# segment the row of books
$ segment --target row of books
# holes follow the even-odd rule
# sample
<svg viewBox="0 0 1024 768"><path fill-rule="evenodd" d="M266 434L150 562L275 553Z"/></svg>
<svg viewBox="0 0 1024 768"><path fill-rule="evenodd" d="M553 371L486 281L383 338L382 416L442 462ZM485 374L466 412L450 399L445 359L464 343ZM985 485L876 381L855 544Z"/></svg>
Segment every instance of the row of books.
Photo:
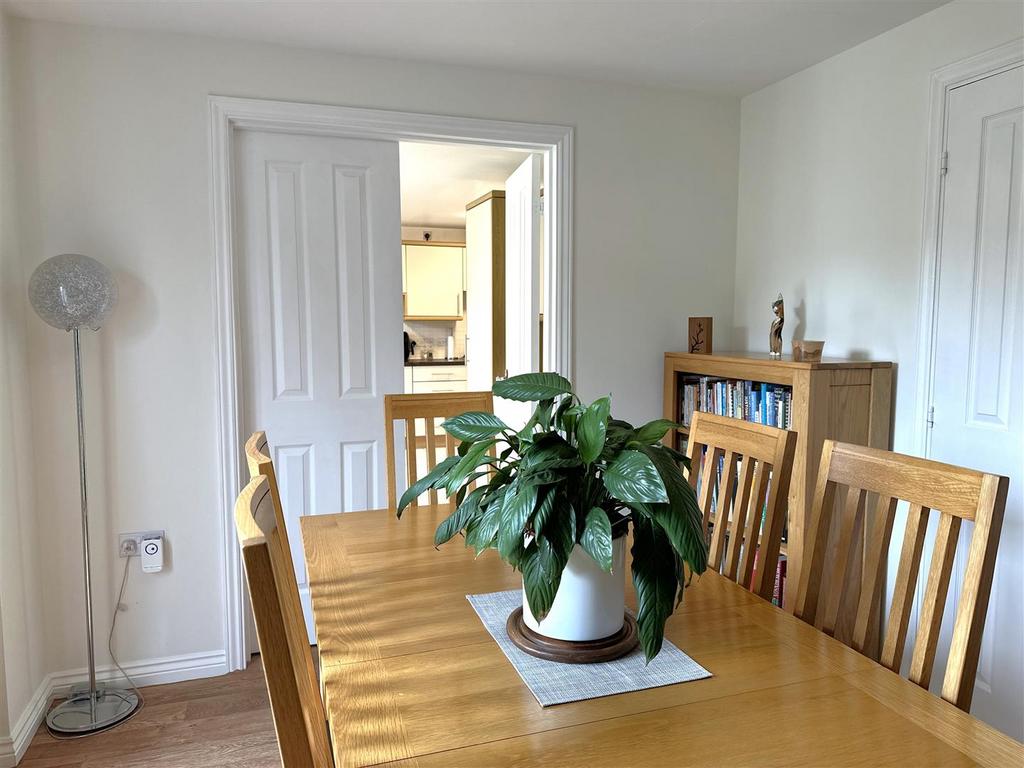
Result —
<svg viewBox="0 0 1024 768"><path fill-rule="evenodd" d="M788 429L792 423L792 391L789 387L746 380L731 380L707 376L684 380L680 388L680 406L681 422L685 428L690 425L694 411L698 410Z"/></svg>
<svg viewBox="0 0 1024 768"><path fill-rule="evenodd" d="M780 554L776 569L773 592L772 603L781 607L784 601L787 573L787 563L788 559L786 555ZM751 583L745 586L751 589L753 588L753 580L756 575L758 566L757 559L760 554L759 549L755 556L755 567L751 579ZM709 536L714 527L714 523L709 524ZM732 532L726 532L726 539L728 542L729 537Z"/></svg>

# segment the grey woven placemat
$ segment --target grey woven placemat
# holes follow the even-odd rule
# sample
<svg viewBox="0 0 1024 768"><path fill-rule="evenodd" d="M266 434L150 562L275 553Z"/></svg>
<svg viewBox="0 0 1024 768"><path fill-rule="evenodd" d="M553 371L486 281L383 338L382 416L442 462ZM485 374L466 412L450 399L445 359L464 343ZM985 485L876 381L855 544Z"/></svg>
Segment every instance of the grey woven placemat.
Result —
<svg viewBox="0 0 1024 768"><path fill-rule="evenodd" d="M514 590L466 596L487 629L540 704L546 706L641 690L711 677L709 672L666 639L661 652L649 665L645 665L642 651L638 649L626 656L610 662L590 664L568 664L543 660L527 654L512 643L506 634L506 622L510 613L521 604L522 591Z"/></svg>

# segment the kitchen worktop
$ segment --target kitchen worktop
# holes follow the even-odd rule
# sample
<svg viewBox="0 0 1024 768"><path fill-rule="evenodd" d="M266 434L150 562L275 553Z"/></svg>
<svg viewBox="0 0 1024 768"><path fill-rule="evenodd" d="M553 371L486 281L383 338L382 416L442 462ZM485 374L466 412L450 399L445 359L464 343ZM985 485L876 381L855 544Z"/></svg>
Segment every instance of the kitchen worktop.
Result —
<svg viewBox="0 0 1024 768"><path fill-rule="evenodd" d="M465 365L465 358L422 358L414 357L405 361L405 366L443 366L448 365L452 366L459 365Z"/></svg>

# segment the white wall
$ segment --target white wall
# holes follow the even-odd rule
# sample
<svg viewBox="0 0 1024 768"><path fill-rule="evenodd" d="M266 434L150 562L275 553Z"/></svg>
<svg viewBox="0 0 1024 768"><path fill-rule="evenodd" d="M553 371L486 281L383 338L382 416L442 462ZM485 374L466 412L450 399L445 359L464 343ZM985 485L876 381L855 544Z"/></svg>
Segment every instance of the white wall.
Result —
<svg viewBox="0 0 1024 768"><path fill-rule="evenodd" d="M20 190L25 269L53 254L74 250L99 258L114 270L121 284L121 305L106 329L86 336L87 411L95 535L97 627L107 627L120 564L114 556L117 531L164 528L170 540L170 566L163 574L143 576L134 566L118 634L119 655L128 660L222 649L221 520L217 489L211 236L208 200L208 93L576 125L575 336L578 386L586 398L613 391L616 415L638 420L661 413L662 352L683 346L687 314L728 316L732 308L739 115L737 99L349 57L329 53L210 39L16 21L14 31L23 72L17 100L27 181ZM75 448L70 346L67 336L29 318L38 521L44 531L64 531L45 552L45 646L49 669L82 665Z"/></svg>
<svg viewBox="0 0 1024 768"><path fill-rule="evenodd" d="M1021 36L1024 5L1014 2L953 2L743 99L734 321L739 345L766 351L771 301L780 290L786 299L787 318L783 341L787 352L794 330L803 338L826 340L825 355L869 357L898 363L894 449L912 451L923 205L928 124L929 76L934 69Z"/></svg>
<svg viewBox="0 0 1024 768"><path fill-rule="evenodd" d="M742 99L742 114L735 306L736 337L752 349L766 349L771 300L782 290L787 304L786 348L795 330L797 338L826 339L826 355L866 357L898 363L893 449L914 454L922 234L926 171L938 158L927 158L930 72L940 67L1020 37L1024 31L1024 5L1017 3L962 2L951 3L811 68ZM986 712L976 699L975 713L1016 737L1021 737L1021 712ZM890 581L895 573L899 547L890 548ZM1000 552L1001 560L1021 553Z"/></svg>
<svg viewBox="0 0 1024 768"><path fill-rule="evenodd" d="M27 305L25 294L27 272L18 246L17 217L14 210L15 190L14 108L12 102L16 63L12 51L12 31L7 17L0 13L0 765L12 763L13 746L5 737L26 735L14 731L45 674L42 641L41 563L37 542L37 522L33 510L32 451L33 438L29 416L29 385L26 338Z"/></svg>

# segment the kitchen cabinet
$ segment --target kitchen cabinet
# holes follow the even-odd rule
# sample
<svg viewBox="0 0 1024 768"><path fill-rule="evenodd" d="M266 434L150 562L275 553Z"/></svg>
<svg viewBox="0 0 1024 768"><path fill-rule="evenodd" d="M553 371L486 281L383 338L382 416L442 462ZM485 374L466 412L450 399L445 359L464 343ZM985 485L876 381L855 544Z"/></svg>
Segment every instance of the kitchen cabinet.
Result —
<svg viewBox="0 0 1024 768"><path fill-rule="evenodd" d="M466 215L466 354L468 365L468 380L471 390L489 390L496 378L505 373L505 192L495 189L468 204Z"/></svg>
<svg viewBox="0 0 1024 768"><path fill-rule="evenodd" d="M461 319L463 315L464 265L465 249L462 245L423 243L407 243L404 247L404 275L405 305L404 314L407 319Z"/></svg>
<svg viewBox="0 0 1024 768"><path fill-rule="evenodd" d="M415 366L406 366L407 382L411 377L411 389L407 388L406 391L416 394L439 392L462 392L467 391L466 365L417 365Z"/></svg>

